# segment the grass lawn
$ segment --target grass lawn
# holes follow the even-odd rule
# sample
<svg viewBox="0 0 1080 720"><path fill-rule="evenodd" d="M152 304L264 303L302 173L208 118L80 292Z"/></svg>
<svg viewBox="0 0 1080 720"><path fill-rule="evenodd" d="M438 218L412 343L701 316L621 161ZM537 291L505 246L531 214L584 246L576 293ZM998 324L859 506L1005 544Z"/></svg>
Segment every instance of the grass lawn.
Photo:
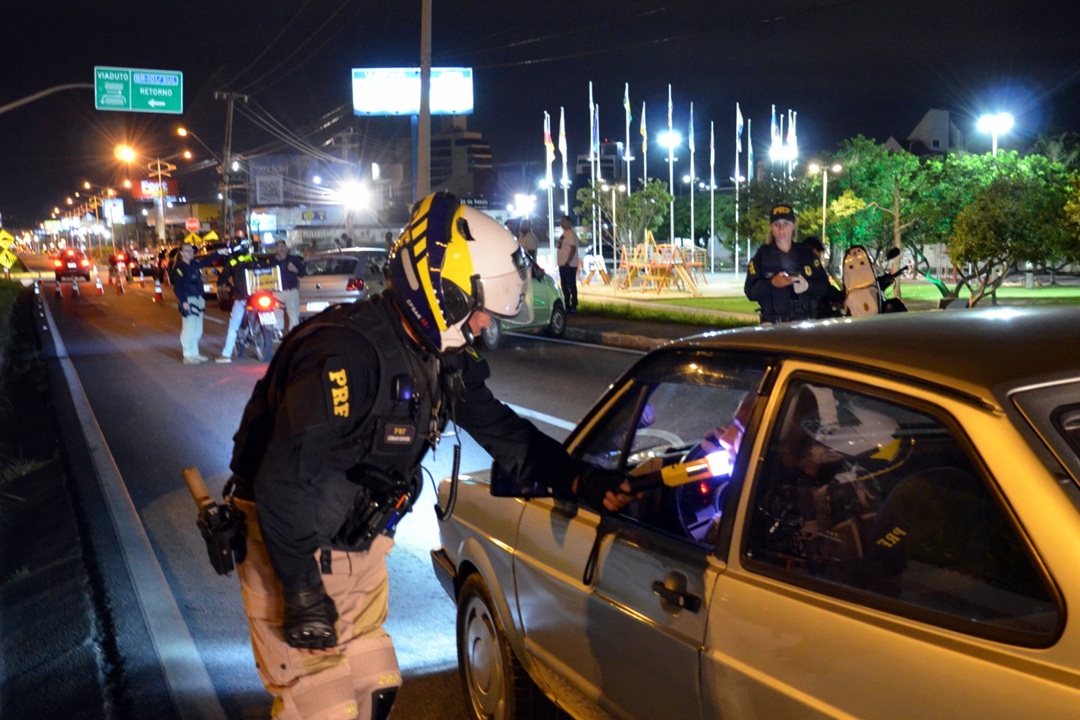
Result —
<svg viewBox="0 0 1080 720"><path fill-rule="evenodd" d="M679 311L684 308L728 313L745 314L750 317L745 321L731 319L730 326L756 324L757 304L741 296L735 297L681 297L652 300L646 305L638 302L632 306L584 301L582 306L605 315L640 320L657 320L716 326L718 321L714 316L697 316ZM996 294L997 304L1008 306L1080 306L1080 285L1054 284L1027 289L1022 286L1010 285L999 288ZM910 310L930 310L936 308L942 296L935 286L925 281L905 281L902 285L902 296ZM976 307L991 307L993 298L983 297ZM969 298L971 293L964 291L960 297Z"/></svg>

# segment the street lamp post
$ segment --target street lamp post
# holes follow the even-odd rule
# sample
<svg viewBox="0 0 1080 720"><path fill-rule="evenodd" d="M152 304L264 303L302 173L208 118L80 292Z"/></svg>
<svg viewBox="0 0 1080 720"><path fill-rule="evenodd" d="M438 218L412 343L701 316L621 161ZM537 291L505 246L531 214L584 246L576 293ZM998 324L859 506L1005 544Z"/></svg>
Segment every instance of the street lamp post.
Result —
<svg viewBox="0 0 1080 720"><path fill-rule="evenodd" d="M171 176L171 171L176 170L176 166L159 158L155 158L154 161L149 162L147 166L150 176L156 178L156 192L158 201L157 206L157 236L159 241L164 245L166 239L165 228L165 216L164 209L165 187L163 178Z"/></svg>
<svg viewBox="0 0 1080 720"><path fill-rule="evenodd" d="M1000 112L995 114L989 114L979 117L977 124L977 128L980 132L989 133L992 138L992 157L996 157L999 134L1003 134L1011 130L1014 124L1014 118L1010 113Z"/></svg>
<svg viewBox="0 0 1080 720"><path fill-rule="evenodd" d="M190 151L185 150L164 158L156 157L147 164L148 173L152 177L156 177L157 185L156 191L158 200L157 207L157 235L160 242L164 244L166 237L164 223L164 208L165 188L163 178L168 176L177 167L168 161L181 157L188 159L192 157ZM139 156L134 149L126 145L118 145L114 150L115 157L126 163L131 163Z"/></svg>
<svg viewBox="0 0 1080 720"><path fill-rule="evenodd" d="M677 131L671 130L660 133L658 140L661 146L667 148L668 152L669 174L669 191L671 195L671 200L669 206L670 234L670 242L674 245L674 198L675 194L674 175L674 151L681 143L681 135Z"/></svg>
<svg viewBox="0 0 1080 720"><path fill-rule="evenodd" d="M819 170L822 174L823 189L822 190L822 220L821 224L822 244L828 243L826 231L827 189L828 181L828 175L830 168L834 173L839 173L844 169L840 163L835 163L829 167L822 166L815 163L811 163L808 168L811 172L816 174Z"/></svg>

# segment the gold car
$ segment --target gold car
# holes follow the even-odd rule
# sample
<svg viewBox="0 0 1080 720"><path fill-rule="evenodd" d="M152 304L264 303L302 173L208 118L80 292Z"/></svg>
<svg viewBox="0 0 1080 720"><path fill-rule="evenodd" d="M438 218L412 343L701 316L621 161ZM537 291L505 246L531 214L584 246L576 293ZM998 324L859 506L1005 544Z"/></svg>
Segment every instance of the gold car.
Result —
<svg viewBox="0 0 1080 720"><path fill-rule="evenodd" d="M843 319L711 333L673 343L650 353L617 381L566 440L571 454L595 466L626 472L643 495L616 514L545 496L497 469L461 477L453 515L440 523L442 547L432 553L435 571L456 604L459 661L470 717L523 718L553 702L577 717L679 718L1055 718L1076 716L1080 700L1080 588L1080 308L1052 310L991 309ZM442 482L439 499L448 499L450 481Z"/></svg>

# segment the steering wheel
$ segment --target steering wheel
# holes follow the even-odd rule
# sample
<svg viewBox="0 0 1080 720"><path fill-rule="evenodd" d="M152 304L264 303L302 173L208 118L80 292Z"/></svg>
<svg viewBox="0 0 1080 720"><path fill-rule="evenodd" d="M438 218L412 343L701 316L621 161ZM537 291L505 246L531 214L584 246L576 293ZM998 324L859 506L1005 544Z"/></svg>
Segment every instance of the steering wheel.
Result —
<svg viewBox="0 0 1080 720"><path fill-rule="evenodd" d="M686 444L682 438L675 434L666 430L654 428L642 428L637 431L636 437L655 437L661 439L670 447L680 447Z"/></svg>

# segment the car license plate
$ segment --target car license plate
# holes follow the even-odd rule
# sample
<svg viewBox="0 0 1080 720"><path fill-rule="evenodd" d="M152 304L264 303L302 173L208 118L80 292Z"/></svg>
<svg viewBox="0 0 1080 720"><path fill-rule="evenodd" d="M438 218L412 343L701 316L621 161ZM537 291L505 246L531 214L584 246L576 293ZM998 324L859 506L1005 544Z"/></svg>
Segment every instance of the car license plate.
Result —
<svg viewBox="0 0 1080 720"><path fill-rule="evenodd" d="M270 310L266 312L259 312L259 318L262 325L276 325L276 314Z"/></svg>
<svg viewBox="0 0 1080 720"><path fill-rule="evenodd" d="M68 264L67 262L67 267L71 269L75 269L77 268L77 264L73 262L69 262Z"/></svg>
<svg viewBox="0 0 1080 720"><path fill-rule="evenodd" d="M309 302L306 307L308 312L315 313L320 312L324 310L328 307L329 303L321 301L315 302Z"/></svg>

